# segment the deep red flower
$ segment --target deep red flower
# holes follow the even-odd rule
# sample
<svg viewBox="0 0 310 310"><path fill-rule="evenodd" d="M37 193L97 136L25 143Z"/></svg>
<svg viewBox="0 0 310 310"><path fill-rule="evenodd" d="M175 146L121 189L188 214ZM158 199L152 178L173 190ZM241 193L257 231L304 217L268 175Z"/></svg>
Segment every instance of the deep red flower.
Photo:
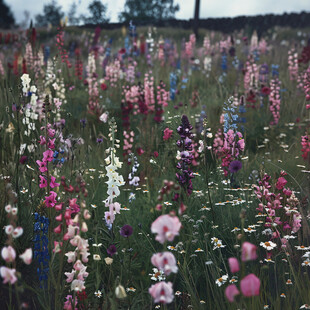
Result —
<svg viewBox="0 0 310 310"><path fill-rule="evenodd" d="M107 85L104 83L103 82L100 86L103 91L107 89Z"/></svg>

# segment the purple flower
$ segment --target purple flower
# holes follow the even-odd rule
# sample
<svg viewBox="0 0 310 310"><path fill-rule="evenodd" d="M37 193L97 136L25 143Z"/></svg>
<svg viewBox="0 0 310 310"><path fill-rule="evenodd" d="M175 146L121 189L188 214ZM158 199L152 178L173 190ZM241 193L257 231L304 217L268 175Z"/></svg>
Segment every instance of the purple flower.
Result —
<svg viewBox="0 0 310 310"><path fill-rule="evenodd" d="M235 173L239 171L242 167L242 163L240 161L236 160L237 161L232 161L229 166L229 170L231 173Z"/></svg>
<svg viewBox="0 0 310 310"><path fill-rule="evenodd" d="M177 164L176 168L180 170L180 172L176 173L176 176L180 185L184 187L189 195L191 194L193 188L191 179L195 177L190 169L191 163L193 159L192 150L192 140L193 136L191 132L193 128L190 123L186 115L182 115L181 125L177 129L178 134L180 135L180 139L176 143L180 150L180 155L181 159Z"/></svg>
<svg viewBox="0 0 310 310"><path fill-rule="evenodd" d="M112 246L111 244L107 250L107 253L111 256L115 255L117 253L117 249L115 245L113 243Z"/></svg>
<svg viewBox="0 0 310 310"><path fill-rule="evenodd" d="M131 236L133 232L133 228L129 225L125 225L121 228L120 233L120 235L124 237L129 237Z"/></svg>
<svg viewBox="0 0 310 310"><path fill-rule="evenodd" d="M21 156L20 160L18 161L22 164L25 164L27 162L28 158L27 156Z"/></svg>

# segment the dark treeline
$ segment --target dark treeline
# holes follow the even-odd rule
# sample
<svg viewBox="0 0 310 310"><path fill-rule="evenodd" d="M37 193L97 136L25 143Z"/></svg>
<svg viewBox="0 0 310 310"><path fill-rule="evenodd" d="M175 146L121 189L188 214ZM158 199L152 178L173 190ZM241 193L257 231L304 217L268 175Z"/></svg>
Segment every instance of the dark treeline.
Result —
<svg viewBox="0 0 310 310"><path fill-rule="evenodd" d="M251 29L255 29L259 35L260 35L269 29L275 26L283 26L295 28L299 28L310 27L310 12L304 12L298 13L293 13L278 15L271 14L251 16L240 16L232 18L227 17L223 18L217 18L199 19L199 28L224 32L225 33L229 33L243 29L247 27ZM186 20L181 20L171 19L169 20L165 20L149 23L145 21L136 21L133 23L137 26L146 26L151 25L159 27L179 27L185 29L191 29L194 25L194 19ZM113 29L118 28L124 25L124 23L107 23L100 25L102 28L109 29ZM96 27L96 25L86 24L79 27Z"/></svg>

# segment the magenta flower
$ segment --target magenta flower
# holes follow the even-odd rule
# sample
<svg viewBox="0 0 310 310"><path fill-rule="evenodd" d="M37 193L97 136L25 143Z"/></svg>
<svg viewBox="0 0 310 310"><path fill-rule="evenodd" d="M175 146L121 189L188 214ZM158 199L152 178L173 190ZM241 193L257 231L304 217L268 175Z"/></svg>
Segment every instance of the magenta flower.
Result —
<svg viewBox="0 0 310 310"><path fill-rule="evenodd" d="M247 297L256 296L260 295L259 294L260 286L260 279L253 274L249 274L241 280L240 284L240 288L243 295Z"/></svg>
<svg viewBox="0 0 310 310"><path fill-rule="evenodd" d="M232 257L228 259L229 267L231 272L234 273L238 272L240 269L238 259L234 257Z"/></svg>
<svg viewBox="0 0 310 310"><path fill-rule="evenodd" d="M257 259L257 255L256 251L257 247L255 245L248 242L244 242L242 245L242 250L241 259L243 262Z"/></svg>
<svg viewBox="0 0 310 310"><path fill-rule="evenodd" d="M57 179L53 176L51 176L50 187L52 188L59 187L60 184L55 182L56 180Z"/></svg>
<svg viewBox="0 0 310 310"><path fill-rule="evenodd" d="M177 273L178 269L176 262L175 256L170 252L162 252L164 253L159 253L153 254L153 255L151 259L152 264L167 275L169 275L171 272L176 273Z"/></svg>
<svg viewBox="0 0 310 310"><path fill-rule="evenodd" d="M226 298L230 301L228 302L234 302L234 298L235 296L240 294L239 290L238 289L235 284L234 284L227 286L227 288L225 290L225 294Z"/></svg>
<svg viewBox="0 0 310 310"><path fill-rule="evenodd" d="M45 177L40 175L39 174L40 182L39 187L42 188L48 187L47 186L47 181Z"/></svg>
<svg viewBox="0 0 310 310"><path fill-rule="evenodd" d="M178 218L179 217L167 215L161 215L152 223L151 228L152 233L157 233L156 240L162 244L166 241L173 241L175 236L179 235L179 231L181 227L181 223Z"/></svg>
<svg viewBox="0 0 310 310"><path fill-rule="evenodd" d="M38 164L40 172L43 173L47 171L46 162L44 161L37 160L36 163Z"/></svg>
<svg viewBox="0 0 310 310"><path fill-rule="evenodd" d="M287 182L287 180L283 177L279 177L277 183L276 182L276 187L278 190L282 190L286 184Z"/></svg>
<svg viewBox="0 0 310 310"><path fill-rule="evenodd" d="M172 284L173 283L169 282L167 283L162 281L162 282L157 283L149 288L149 292L150 294L153 298L155 303L161 303L166 304L171 303L174 297L173 293Z"/></svg>
<svg viewBox="0 0 310 310"><path fill-rule="evenodd" d="M50 191L50 195L45 197L45 203L46 207L54 207L57 202L56 199L57 195L54 191Z"/></svg>
<svg viewBox="0 0 310 310"><path fill-rule="evenodd" d="M43 161L46 162L51 162L53 159L53 151L49 150L45 150L47 151L43 152Z"/></svg>
<svg viewBox="0 0 310 310"><path fill-rule="evenodd" d="M164 134L163 139L166 141L170 139L173 133L173 130L170 130L168 127L164 130Z"/></svg>

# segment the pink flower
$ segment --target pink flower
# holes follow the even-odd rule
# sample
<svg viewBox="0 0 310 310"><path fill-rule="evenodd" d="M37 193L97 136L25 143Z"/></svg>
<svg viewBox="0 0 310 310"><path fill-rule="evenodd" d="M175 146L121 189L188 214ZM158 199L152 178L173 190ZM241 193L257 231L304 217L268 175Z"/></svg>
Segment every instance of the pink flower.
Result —
<svg viewBox="0 0 310 310"><path fill-rule="evenodd" d="M47 145L49 149L54 149L55 147L55 143L54 145L55 141L55 137L54 139L51 139L49 140Z"/></svg>
<svg viewBox="0 0 310 310"><path fill-rule="evenodd" d="M53 159L53 151L49 150L45 150L47 151L43 152L43 162L51 162Z"/></svg>
<svg viewBox="0 0 310 310"><path fill-rule="evenodd" d="M45 197L45 203L46 207L54 207L57 202L56 199L57 195L54 191L50 191L50 195Z"/></svg>
<svg viewBox="0 0 310 310"><path fill-rule="evenodd" d="M70 263L71 263L75 262L76 258L76 253L75 251L73 252L74 251L70 251L68 252L64 255L68 257L68 258L67 262Z"/></svg>
<svg viewBox="0 0 310 310"><path fill-rule="evenodd" d="M63 244L63 242L54 241L54 246L53 253L59 253L61 252L61 248Z"/></svg>
<svg viewBox="0 0 310 310"><path fill-rule="evenodd" d="M55 130L50 128L46 131L48 131L48 136L51 138L53 138L55 134Z"/></svg>
<svg viewBox="0 0 310 310"><path fill-rule="evenodd" d="M173 217L169 215L161 215L152 223L151 228L152 233L157 233L156 240L161 243L163 244L166 240L170 241L174 241L173 240L176 235L179 235L179 231L181 227L181 224L178 218L179 217Z"/></svg>
<svg viewBox="0 0 310 310"><path fill-rule="evenodd" d="M240 288L243 295L247 297L256 296L260 295L259 294L260 286L260 279L253 274L249 274L241 280L240 284Z"/></svg>
<svg viewBox="0 0 310 310"><path fill-rule="evenodd" d="M73 280L76 272L73 268L71 272L66 272L64 273L67 278L66 281L67 283L71 283Z"/></svg>
<svg viewBox="0 0 310 310"><path fill-rule="evenodd" d="M23 228L21 227L16 227L12 233L13 238L17 238L21 236L23 233Z"/></svg>
<svg viewBox="0 0 310 310"><path fill-rule="evenodd" d="M17 280L17 278L15 274L16 273L16 269L11 269L3 266L0 268L0 272L1 276L4 280L3 279L3 284L5 284L9 282L10 284L14 284Z"/></svg>
<svg viewBox="0 0 310 310"><path fill-rule="evenodd" d="M14 248L11 246L7 246L9 247L3 247L1 251L1 255L4 260L8 263L8 262L12 262L14 261L16 257L16 253Z"/></svg>
<svg viewBox="0 0 310 310"><path fill-rule="evenodd" d="M154 302L157 303L161 303L166 304L171 303L174 297L173 293L172 284L173 283L169 282L167 283L162 281L162 282L157 283L149 288L149 292L152 297L154 298Z"/></svg>
<svg viewBox="0 0 310 310"><path fill-rule="evenodd" d="M257 259L257 255L256 251L257 247L254 245L248 242L244 242L242 245L242 252L241 259L243 262L251 260L253 260Z"/></svg>
<svg viewBox="0 0 310 310"><path fill-rule="evenodd" d="M227 286L227 288L225 290L225 294L226 298L230 301L228 302L234 302L234 298L235 296L240 294L239 290L238 289L235 284L234 284Z"/></svg>
<svg viewBox="0 0 310 310"><path fill-rule="evenodd" d="M106 211L105 214L105 218L107 225L112 225L115 219L115 217L114 212L110 213L112 212Z"/></svg>
<svg viewBox="0 0 310 310"><path fill-rule="evenodd" d="M232 257L228 259L229 267L231 272L234 273L238 272L240 269L238 259L234 257Z"/></svg>
<svg viewBox="0 0 310 310"><path fill-rule="evenodd" d="M40 135L40 142L39 140L40 145L42 145L46 144L46 141L45 136Z"/></svg>
<svg viewBox="0 0 310 310"><path fill-rule="evenodd" d="M46 162L44 161L37 160L36 163L38 164L40 172L43 173L47 171Z"/></svg>
<svg viewBox="0 0 310 310"><path fill-rule="evenodd" d="M164 134L163 139L166 141L170 139L173 133L173 130L170 130L168 127L164 130Z"/></svg>
<svg viewBox="0 0 310 310"><path fill-rule="evenodd" d="M30 265L32 261L33 251L32 253L32 248L27 248L29 249L26 249L24 253L18 256L24 261L25 264Z"/></svg>
<svg viewBox="0 0 310 310"><path fill-rule="evenodd" d="M56 180L57 179L53 176L51 176L51 180L50 185L51 188L59 187L60 184L55 182Z"/></svg>
<svg viewBox="0 0 310 310"><path fill-rule="evenodd" d="M74 310L78 308L76 308L77 302L77 298L74 298L74 300L73 299L72 295L67 295L66 300L64 304L64 308L62 309L67 310ZM74 304L74 308L72 308L72 301L74 301Z"/></svg>
<svg viewBox="0 0 310 310"><path fill-rule="evenodd" d="M47 186L47 181L45 177L40 175L39 174L40 182L39 187L42 188L48 187Z"/></svg>
<svg viewBox="0 0 310 310"><path fill-rule="evenodd" d="M286 184L287 182L287 180L283 177L279 177L277 183L276 182L276 187L278 190L282 190Z"/></svg>
<svg viewBox="0 0 310 310"><path fill-rule="evenodd" d="M152 264L167 275L168 275L172 272L177 274L178 268L176 264L176 260L174 256L171 252L162 252L164 253L159 253L153 254L152 258L151 259Z"/></svg>

